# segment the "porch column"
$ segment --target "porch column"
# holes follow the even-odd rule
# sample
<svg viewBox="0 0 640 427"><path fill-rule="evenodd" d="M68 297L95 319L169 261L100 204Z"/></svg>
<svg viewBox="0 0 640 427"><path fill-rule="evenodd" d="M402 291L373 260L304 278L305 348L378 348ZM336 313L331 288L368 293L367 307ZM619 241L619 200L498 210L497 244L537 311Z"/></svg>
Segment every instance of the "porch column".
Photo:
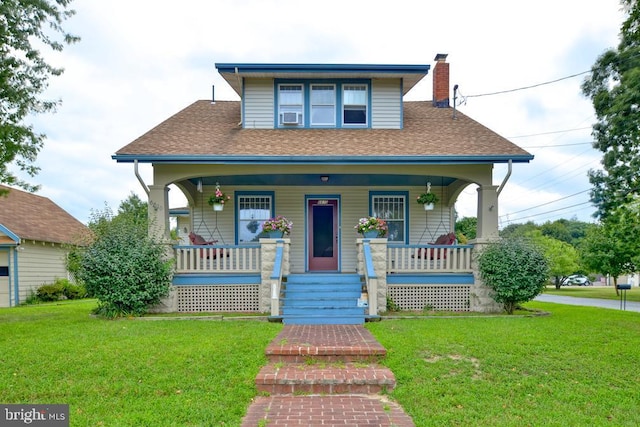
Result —
<svg viewBox="0 0 640 427"><path fill-rule="evenodd" d="M488 239L498 237L498 207L497 186L490 185L492 186L482 186L477 189L478 193L478 197L477 226L477 239Z"/></svg>
<svg viewBox="0 0 640 427"><path fill-rule="evenodd" d="M148 203L149 235L150 236L160 240L168 240L170 237L169 212L169 204L168 197L169 187L162 185L152 185L148 187L150 191Z"/></svg>

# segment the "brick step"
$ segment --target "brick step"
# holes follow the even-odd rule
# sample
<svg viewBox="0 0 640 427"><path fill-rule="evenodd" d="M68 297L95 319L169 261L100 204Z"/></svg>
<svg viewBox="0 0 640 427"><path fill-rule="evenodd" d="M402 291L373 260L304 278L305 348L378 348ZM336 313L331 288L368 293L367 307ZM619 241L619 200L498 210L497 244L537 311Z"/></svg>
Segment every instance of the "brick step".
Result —
<svg viewBox="0 0 640 427"><path fill-rule="evenodd" d="M367 329L360 325L319 325L301 326L293 325L284 327L280 334L266 347L265 353L270 362L286 362L301 363L312 359L316 361L331 362L337 361L350 362L356 361L375 362L386 356L386 350L371 334Z"/></svg>
<svg viewBox="0 0 640 427"><path fill-rule="evenodd" d="M377 364L349 363L325 363L320 362L311 364L301 363L284 364L272 363L262 368L255 381L258 391L269 393L273 395L306 394L375 394L394 389L396 382L393 373L387 368Z"/></svg>
<svg viewBox="0 0 640 427"><path fill-rule="evenodd" d="M287 363L307 363L311 360L318 362L364 362L366 363L379 361L386 356L386 349L381 347L339 346L334 346L292 345L283 344L285 345L271 345L266 349L265 353L270 363L286 362ZM350 325L337 325L340 326L352 326Z"/></svg>

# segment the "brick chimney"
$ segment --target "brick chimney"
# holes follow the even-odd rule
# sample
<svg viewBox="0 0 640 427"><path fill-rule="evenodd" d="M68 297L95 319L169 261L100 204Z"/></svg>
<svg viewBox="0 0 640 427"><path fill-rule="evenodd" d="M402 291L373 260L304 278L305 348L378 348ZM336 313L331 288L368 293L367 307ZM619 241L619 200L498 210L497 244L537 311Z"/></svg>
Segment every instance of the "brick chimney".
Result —
<svg viewBox="0 0 640 427"><path fill-rule="evenodd" d="M433 72L433 106L440 108L447 108L450 106L449 99L449 65L446 61L448 54L437 54L434 59L436 62Z"/></svg>

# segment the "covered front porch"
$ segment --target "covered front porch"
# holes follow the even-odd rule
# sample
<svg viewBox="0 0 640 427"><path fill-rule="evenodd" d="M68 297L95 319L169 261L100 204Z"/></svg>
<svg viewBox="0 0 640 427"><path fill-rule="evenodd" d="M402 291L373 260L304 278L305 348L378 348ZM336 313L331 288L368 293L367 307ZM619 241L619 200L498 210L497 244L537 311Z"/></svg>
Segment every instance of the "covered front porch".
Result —
<svg viewBox="0 0 640 427"><path fill-rule="evenodd" d="M356 303L365 309L367 316L377 316L390 303L401 309L421 310L426 308L461 311L493 311L496 307L474 274L473 255L477 247L497 236L498 187L491 184L491 165L348 165L288 165L284 174L278 165L178 165L156 164L154 168L154 185L148 186L151 232L169 242L169 185L174 184L188 199L186 214L178 224L178 232L184 237L172 247L176 267L173 292L165 307L167 311L248 311L279 315L281 290L290 274L358 274L362 279L362 294ZM473 183L477 185L477 238L468 244L436 244L438 237L455 231L455 202L462 190ZM383 218L390 225L387 238L363 239L355 228L359 218L369 216ZM276 240L268 238L261 228L263 220L282 214L294 224L291 234ZM215 211L207 202L217 187L230 196L222 211ZM434 210L427 210L415 200L424 191L434 192L439 198ZM194 245L185 238L188 233L198 234L208 245Z"/></svg>
<svg viewBox="0 0 640 427"><path fill-rule="evenodd" d="M356 271L341 273L342 277L356 274L360 279L359 293L352 301L352 307L361 307L364 318L371 319L386 311L389 303L400 310L494 311L498 308L482 284L474 278L473 261L474 245L406 245L390 244L386 238L357 238L353 243L357 264ZM222 245L206 247L195 245L177 245L173 248L176 261L176 274L174 280L174 291L165 306L166 311L189 312L254 312L267 313L273 318L282 318L286 303L283 297L291 271L292 240L288 238L274 239L264 238L255 246ZM304 273L320 277L323 282L339 281L333 272L319 273Z"/></svg>

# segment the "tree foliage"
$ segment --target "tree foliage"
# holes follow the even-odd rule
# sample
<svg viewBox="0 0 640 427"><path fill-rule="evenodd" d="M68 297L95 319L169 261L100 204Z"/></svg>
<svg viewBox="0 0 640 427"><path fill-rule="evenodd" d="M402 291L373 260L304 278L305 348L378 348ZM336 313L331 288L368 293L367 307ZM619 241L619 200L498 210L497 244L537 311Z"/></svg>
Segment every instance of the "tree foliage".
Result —
<svg viewBox="0 0 640 427"><path fill-rule="evenodd" d="M549 267L549 274L554 280L554 284L557 290L561 287L562 282L566 277L579 271L580 267L580 261L578 251L570 244L553 237L546 236L540 231L533 231L527 235L543 252Z"/></svg>
<svg viewBox="0 0 640 427"><path fill-rule="evenodd" d="M538 247L523 239L515 238L513 239L505 239L490 245L483 249L478 258L478 266L483 282L494 291L493 297L498 303L502 303L507 313L512 314L518 304L531 300L543 291L548 277L548 264L543 252Z"/></svg>
<svg viewBox="0 0 640 427"><path fill-rule="evenodd" d="M99 312L108 317L114 317L126 315L140 315L146 312L149 306L159 303L161 299L168 294L171 283L172 269L172 261L166 258L164 246L159 244L148 236L147 221L140 221L141 212L146 212L146 203L137 204L137 197L132 196L122 204L118 215L114 217L110 209L106 207L104 211L93 212L89 227L93 232L94 240L80 255L78 276L85 285L88 292L99 300ZM124 204L128 209L121 209Z"/></svg>
<svg viewBox="0 0 640 427"><path fill-rule="evenodd" d="M456 232L462 234L466 240L471 240L476 238L477 234L477 217L464 217L456 221L455 226ZM459 235L458 239L462 241Z"/></svg>
<svg viewBox="0 0 640 427"><path fill-rule="evenodd" d="M593 127L594 147L603 153L602 164L603 170L590 170L589 178L592 185L591 198L597 208L596 215L604 219L618 208L632 201L640 195L640 3L636 0L622 0L627 16L621 27L620 42L617 49L611 49L602 54L593 66L590 74L582 85L582 92L591 99L595 110L597 121Z"/></svg>
<svg viewBox="0 0 640 427"><path fill-rule="evenodd" d="M596 271L612 277L617 286L617 277L624 274L628 274L636 272L640 266L640 242L637 237L640 233L640 215L637 210L631 210L627 208L619 208L613 213L609 214L603 224L590 228L581 247L581 256L583 264L592 271Z"/></svg>
<svg viewBox="0 0 640 427"><path fill-rule="evenodd" d="M65 44L75 43L79 38L63 31L62 23L76 12L68 8L72 0L1 0L0 5L0 182L21 187L33 191L35 188L17 177L9 168L13 164L30 176L37 174L38 168L34 163L46 136L38 132L25 121L30 115L55 111L59 101L42 99L41 96L47 87L49 77L61 75L64 69L51 66L37 48L42 45L56 51L61 51Z"/></svg>

